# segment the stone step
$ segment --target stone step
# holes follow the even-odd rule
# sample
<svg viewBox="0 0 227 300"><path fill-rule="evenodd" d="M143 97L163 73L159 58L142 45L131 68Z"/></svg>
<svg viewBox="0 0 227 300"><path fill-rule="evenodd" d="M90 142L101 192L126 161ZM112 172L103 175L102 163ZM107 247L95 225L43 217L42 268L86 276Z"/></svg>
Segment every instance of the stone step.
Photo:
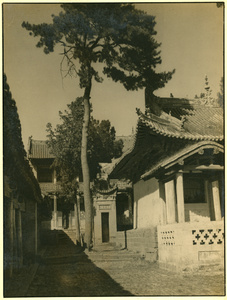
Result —
<svg viewBox="0 0 227 300"><path fill-rule="evenodd" d="M75 244L76 240L76 230L70 229L64 229L62 233L59 233L59 239L63 240L64 239L70 238Z"/></svg>
<svg viewBox="0 0 227 300"><path fill-rule="evenodd" d="M112 261L127 260L131 261L132 260L136 260L141 259L141 255L140 254L136 254L132 252L123 252L118 250L116 251L112 251L94 252L92 251L87 253L88 257L93 261Z"/></svg>
<svg viewBox="0 0 227 300"><path fill-rule="evenodd" d="M95 258L90 260L95 263L96 262L117 262L121 261L123 262L130 261L128 262L135 261L135 259L123 258L113 259L115 258Z"/></svg>
<svg viewBox="0 0 227 300"><path fill-rule="evenodd" d="M112 252L121 251L121 248L119 248L110 246L108 247L93 247L92 250L94 252L109 252L107 253Z"/></svg>

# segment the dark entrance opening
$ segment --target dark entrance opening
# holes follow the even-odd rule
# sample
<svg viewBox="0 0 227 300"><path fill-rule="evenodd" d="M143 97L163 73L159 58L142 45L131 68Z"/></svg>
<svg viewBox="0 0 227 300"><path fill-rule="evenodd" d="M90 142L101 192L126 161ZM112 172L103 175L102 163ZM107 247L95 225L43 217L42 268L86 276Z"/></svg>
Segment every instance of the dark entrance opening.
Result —
<svg viewBox="0 0 227 300"><path fill-rule="evenodd" d="M105 242L109 242L109 213L101 213L102 229L102 240L103 244Z"/></svg>
<svg viewBox="0 0 227 300"><path fill-rule="evenodd" d="M120 231L129 230L133 228L133 207L132 198L131 194L122 192L123 193L118 193L116 199L116 204L117 224L117 231Z"/></svg>

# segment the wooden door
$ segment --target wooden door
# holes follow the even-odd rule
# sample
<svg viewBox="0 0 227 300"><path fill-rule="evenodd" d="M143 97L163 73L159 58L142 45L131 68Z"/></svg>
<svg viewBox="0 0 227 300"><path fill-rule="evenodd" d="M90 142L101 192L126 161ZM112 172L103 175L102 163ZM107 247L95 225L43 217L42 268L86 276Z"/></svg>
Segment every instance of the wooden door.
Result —
<svg viewBox="0 0 227 300"><path fill-rule="evenodd" d="M101 213L102 229L102 240L103 244L105 242L109 242L109 213Z"/></svg>

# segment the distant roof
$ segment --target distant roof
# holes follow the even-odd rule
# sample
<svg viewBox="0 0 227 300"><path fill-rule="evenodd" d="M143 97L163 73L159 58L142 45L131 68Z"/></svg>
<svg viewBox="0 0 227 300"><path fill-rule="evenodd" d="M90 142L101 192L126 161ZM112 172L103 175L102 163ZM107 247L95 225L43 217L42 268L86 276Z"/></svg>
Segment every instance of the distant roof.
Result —
<svg viewBox="0 0 227 300"><path fill-rule="evenodd" d="M55 157L51 152L50 148L48 146L46 141L40 140L34 140L31 138L29 138L28 150L28 154L29 158L38 159L44 159L51 158L55 158Z"/></svg>

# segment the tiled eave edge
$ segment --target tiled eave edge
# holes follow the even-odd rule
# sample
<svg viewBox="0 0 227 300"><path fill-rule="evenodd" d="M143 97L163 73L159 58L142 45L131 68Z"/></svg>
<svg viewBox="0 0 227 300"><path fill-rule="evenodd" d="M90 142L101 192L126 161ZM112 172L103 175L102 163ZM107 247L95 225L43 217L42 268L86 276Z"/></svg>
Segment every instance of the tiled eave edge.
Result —
<svg viewBox="0 0 227 300"><path fill-rule="evenodd" d="M193 145L189 146L179 151L175 154L170 157L167 158L157 164L148 171L141 176L141 179L147 179L147 178L152 176L155 172L162 168L166 169L171 167L176 164L180 163L190 156L200 152L201 151L207 149L212 149L218 153L219 152L225 153L224 152L224 147L221 145L215 142L210 141L210 142L203 141Z"/></svg>
<svg viewBox="0 0 227 300"><path fill-rule="evenodd" d="M124 190L131 189L132 187L132 183L128 180L127 182L119 180L113 187L106 190L101 190L96 188L94 189L96 193L103 195L105 195L112 194L118 191L122 191Z"/></svg>
<svg viewBox="0 0 227 300"><path fill-rule="evenodd" d="M173 132L165 128L161 128L164 126L167 127L168 125L172 126L170 122L166 120L164 120L154 115L150 114L149 118L141 112L137 111L138 113L140 122L144 125L149 128L155 133L163 136L181 139L192 140L197 141L201 140L208 141L221 141L225 138L224 137L223 135L218 136L194 134L191 134L184 131L179 127L177 128L171 128L177 132Z"/></svg>
<svg viewBox="0 0 227 300"><path fill-rule="evenodd" d="M107 190L102 190L95 188L95 192L101 194L106 195L114 193L117 189L117 185L115 183L114 187L111 188Z"/></svg>

